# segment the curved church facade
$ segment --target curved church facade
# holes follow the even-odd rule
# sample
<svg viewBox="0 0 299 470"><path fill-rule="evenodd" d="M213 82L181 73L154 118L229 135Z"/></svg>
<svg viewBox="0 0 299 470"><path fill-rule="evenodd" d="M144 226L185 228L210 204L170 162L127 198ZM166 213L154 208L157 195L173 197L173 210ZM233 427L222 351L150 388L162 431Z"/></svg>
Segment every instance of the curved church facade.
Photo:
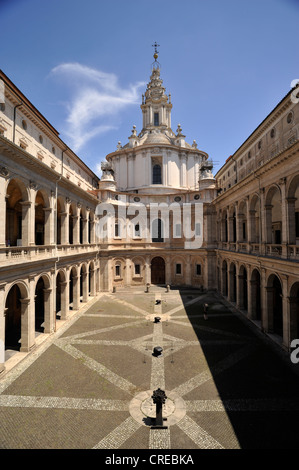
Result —
<svg viewBox="0 0 299 470"><path fill-rule="evenodd" d="M108 154L102 165L102 175L100 180L61 139L57 131L2 71L0 77L6 94L0 109L0 373L6 370L15 351L26 354L40 344L43 336L51 334L77 310L93 302L99 293L150 285L155 284L180 288L185 286L214 291L224 298L286 349L290 349L290 340L299 337L299 111L297 89L291 90L214 176L208 154L198 148L195 140L188 143L180 125L173 132L171 122L172 101L163 84L156 56L149 81L141 100L142 128L139 134L134 126L126 144L118 143L116 150Z"/></svg>

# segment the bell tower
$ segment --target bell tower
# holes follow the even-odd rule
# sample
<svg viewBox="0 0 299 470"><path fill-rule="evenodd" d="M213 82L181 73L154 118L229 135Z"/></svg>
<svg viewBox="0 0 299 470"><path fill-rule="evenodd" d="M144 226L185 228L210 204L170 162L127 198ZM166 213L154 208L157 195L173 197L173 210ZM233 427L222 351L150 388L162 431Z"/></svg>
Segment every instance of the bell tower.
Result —
<svg viewBox="0 0 299 470"><path fill-rule="evenodd" d="M171 111L172 107L171 100L171 95L167 96L164 89L162 80L160 77L160 63L157 61L158 57L158 52L157 47L160 46L156 43L152 46L155 48L155 52L153 56L155 60L152 65L152 72L150 78L150 82L148 83L145 95L142 95L142 103L141 107L143 114L143 128L142 132L157 129L160 131L171 131Z"/></svg>

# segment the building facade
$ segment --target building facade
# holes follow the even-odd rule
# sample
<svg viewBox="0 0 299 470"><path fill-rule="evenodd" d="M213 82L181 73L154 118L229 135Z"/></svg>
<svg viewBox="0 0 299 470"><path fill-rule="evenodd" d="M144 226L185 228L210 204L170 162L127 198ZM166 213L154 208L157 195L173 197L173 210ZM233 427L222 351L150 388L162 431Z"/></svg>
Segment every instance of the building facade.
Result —
<svg viewBox="0 0 299 470"><path fill-rule="evenodd" d="M13 350L28 352L35 348L37 335L55 332L58 323L100 292L111 292L119 287L144 286L151 284L194 287L217 291L240 310L260 328L288 350L292 339L299 337L299 141L299 107L295 91L291 90L214 176L208 154L197 148L196 140L188 144L179 124L175 133L171 127L172 96L166 94L160 74L159 64L155 55L152 73L141 102L142 128L138 135L135 125L125 145L118 143L116 151L107 154L100 180L60 138L59 134L4 73L0 71L0 79L4 85L5 99L0 105L0 340L0 371L5 371L5 362Z"/></svg>

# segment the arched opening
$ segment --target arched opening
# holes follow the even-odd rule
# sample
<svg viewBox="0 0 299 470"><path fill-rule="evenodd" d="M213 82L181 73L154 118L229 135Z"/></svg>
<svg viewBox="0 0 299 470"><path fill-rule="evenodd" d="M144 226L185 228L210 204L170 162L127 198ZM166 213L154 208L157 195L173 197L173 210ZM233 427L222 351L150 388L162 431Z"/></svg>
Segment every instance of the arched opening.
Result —
<svg viewBox="0 0 299 470"><path fill-rule="evenodd" d="M249 235L250 239L249 241L253 243L260 243L260 201L258 196L254 195L250 203L250 210L249 214L250 218L250 233Z"/></svg>
<svg viewBox="0 0 299 470"><path fill-rule="evenodd" d="M38 281L36 285L35 294L35 331L44 333L45 312L45 308L44 301L45 303L44 294L45 284L43 278L41 277Z"/></svg>
<svg viewBox="0 0 299 470"><path fill-rule="evenodd" d="M276 275L272 274L268 280L267 289L267 306L269 326L269 331L281 336L283 335L283 321L282 298L282 290L281 283L279 279Z"/></svg>
<svg viewBox="0 0 299 470"><path fill-rule="evenodd" d="M22 214L23 210L22 206L22 202L24 202L24 188L21 187L16 180L12 179L9 183L7 188L6 195L6 246L13 246L22 245Z"/></svg>
<svg viewBox="0 0 299 470"><path fill-rule="evenodd" d="M248 306L247 282L247 271L245 267L241 266L239 273L239 305L242 309L247 310Z"/></svg>
<svg viewBox="0 0 299 470"><path fill-rule="evenodd" d="M72 309L73 309L73 301L74 297L73 293L74 289L74 277L75 275L73 269L70 271L69 286L69 308Z"/></svg>
<svg viewBox="0 0 299 470"><path fill-rule="evenodd" d="M256 269L254 269L251 276L251 298L252 314L252 318L257 320L260 321L261 319L261 280L259 271Z"/></svg>
<svg viewBox="0 0 299 470"><path fill-rule="evenodd" d="M289 302L290 304L290 340L296 339L299 338L299 282L295 282L292 286L290 292Z"/></svg>
<svg viewBox="0 0 299 470"><path fill-rule="evenodd" d="M56 307L55 311L56 315L56 319L60 319L61 317L61 310L62 302L61 304L62 288L62 282L63 282L61 273L59 271L56 278Z"/></svg>
<svg viewBox="0 0 299 470"><path fill-rule="evenodd" d="M80 210L79 221L79 243L82 244L83 244L83 236L84 226L82 210Z"/></svg>
<svg viewBox="0 0 299 470"><path fill-rule="evenodd" d="M227 212L226 210L222 213L221 224L221 238L222 242L228 242L228 221Z"/></svg>
<svg viewBox="0 0 299 470"><path fill-rule="evenodd" d="M87 240L90 245L91 241L91 216L89 212L87 215L87 231L88 235Z"/></svg>
<svg viewBox="0 0 299 470"><path fill-rule="evenodd" d="M43 195L42 195L41 191L38 191L36 195L35 204L35 244L38 245L44 245L45 243L45 210L46 206Z"/></svg>
<svg viewBox="0 0 299 470"><path fill-rule="evenodd" d="M240 204L239 208L238 217L238 240L239 242L243 242L247 241L247 211L246 204L243 200Z"/></svg>
<svg viewBox="0 0 299 470"><path fill-rule="evenodd" d="M266 242L269 244L281 244L282 242L281 236L282 230L282 217L281 204L282 204L280 191L277 187L273 187L269 189L267 194L265 207L266 213Z"/></svg>
<svg viewBox="0 0 299 470"><path fill-rule="evenodd" d="M222 264L222 294L227 297L228 295L228 279L227 266L227 262L224 260Z"/></svg>
<svg viewBox="0 0 299 470"><path fill-rule="evenodd" d="M232 302L236 302L236 267L234 263L231 263L229 272L230 290L230 296L229 300Z"/></svg>
<svg viewBox="0 0 299 470"><path fill-rule="evenodd" d="M164 228L162 220L159 218L152 221L152 242L164 242Z"/></svg>
<svg viewBox="0 0 299 470"><path fill-rule="evenodd" d="M152 259L151 264L151 283L154 284L165 284L165 262L163 258L161 257L156 257Z"/></svg>
<svg viewBox="0 0 299 470"><path fill-rule="evenodd" d="M21 300L22 297L20 289L18 285L11 286L11 288L7 296L5 307L5 350L15 350L19 351L21 344L21 315L22 311Z"/></svg>
<svg viewBox="0 0 299 470"><path fill-rule="evenodd" d="M70 206L69 211L69 244L73 244L73 230L74 222L73 215L74 217L72 206Z"/></svg>
<svg viewBox="0 0 299 470"><path fill-rule="evenodd" d="M287 203L288 205L289 234L289 243L292 245L299 245L299 175L296 175L291 182L288 193Z"/></svg>
<svg viewBox="0 0 299 470"><path fill-rule="evenodd" d="M61 211L62 213L61 204L58 198L57 200L57 204L56 208L57 212L56 217L57 215L57 226L56 230L57 230L56 236L57 244L60 245L61 243L61 232L62 228Z"/></svg>

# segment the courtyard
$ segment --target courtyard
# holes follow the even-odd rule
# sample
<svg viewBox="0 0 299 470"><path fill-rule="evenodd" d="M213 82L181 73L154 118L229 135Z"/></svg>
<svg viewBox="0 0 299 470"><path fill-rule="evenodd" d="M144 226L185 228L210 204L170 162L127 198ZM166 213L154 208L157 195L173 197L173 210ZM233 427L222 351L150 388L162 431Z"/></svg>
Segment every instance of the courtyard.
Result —
<svg viewBox="0 0 299 470"><path fill-rule="evenodd" d="M194 289L171 289L168 293L164 287L152 286L147 294L144 288L119 289L116 293L103 293L81 307L68 321L0 379L0 449L264 449L295 448L299 438L297 423L299 415L299 374L287 355L277 347L253 325L230 307L219 295ZM151 396L157 388L163 389L167 397L163 410L165 429L152 429L155 408ZM153 355L153 349L159 345L162 349L162 355ZM204 303L209 304L208 319L204 318Z"/></svg>

